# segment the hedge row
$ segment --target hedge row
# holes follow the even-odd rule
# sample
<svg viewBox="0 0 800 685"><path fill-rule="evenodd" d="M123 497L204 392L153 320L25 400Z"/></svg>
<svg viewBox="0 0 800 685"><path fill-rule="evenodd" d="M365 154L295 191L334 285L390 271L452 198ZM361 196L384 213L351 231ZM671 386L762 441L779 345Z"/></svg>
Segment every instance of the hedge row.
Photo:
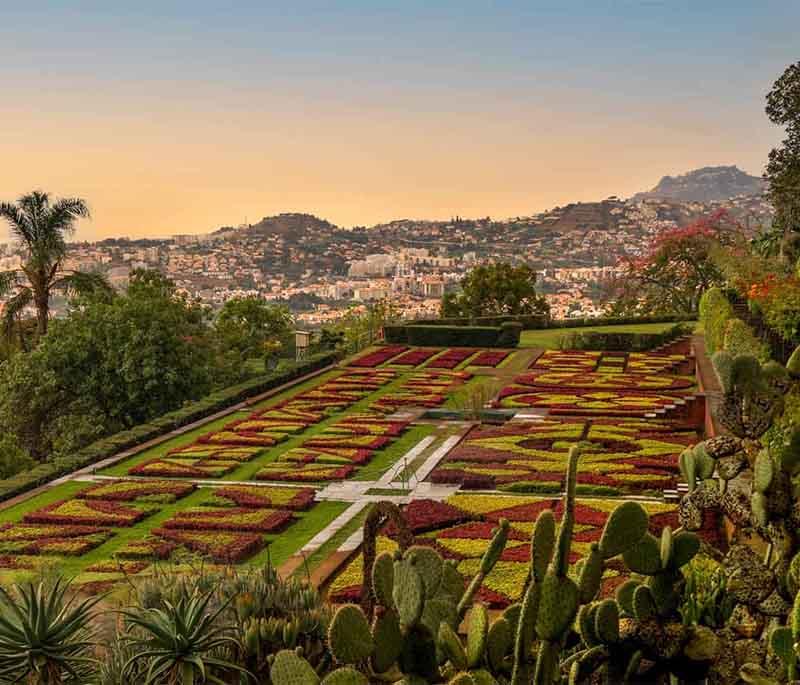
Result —
<svg viewBox="0 0 800 685"><path fill-rule="evenodd" d="M384 333L385 339L388 343L421 346L462 347L493 347L512 348L518 345L523 325L518 322L507 322L499 326L459 326L410 324L404 325L384 326Z"/></svg>
<svg viewBox="0 0 800 685"><path fill-rule="evenodd" d="M600 351L633 352L640 352L652 350L685 335L691 333L692 328L681 324L676 324L667 330L659 333L600 332L596 331L578 332L569 333L561 336L559 343L560 349L570 349Z"/></svg>
<svg viewBox="0 0 800 685"><path fill-rule="evenodd" d="M216 413L249 398L263 393L305 375L326 367L337 360L335 353L327 352L312 357L290 369L259 377L215 392L202 399L148 422L99 440L78 451L69 457L39 464L32 469L0 481L0 501L4 501L78 469L83 468Z"/></svg>
<svg viewBox="0 0 800 685"><path fill-rule="evenodd" d="M750 354L765 362L771 358L771 353L769 345L760 339L752 328L737 316L728 296L720 288L710 288L703 295L700 302L700 323L704 332L706 347L709 355L721 350L726 350L734 354Z"/></svg>
<svg viewBox="0 0 800 685"><path fill-rule="evenodd" d="M429 320L418 320L409 325L444 326L499 326L504 323L515 322L522 324L524 330L537 330L557 328L570 328L589 327L609 325L622 325L656 323L676 323L693 321L697 318L695 314L674 314L670 315L590 318L575 318L554 320L542 315L504 315L481 317L474 317L469 319L451 318L444 318Z"/></svg>

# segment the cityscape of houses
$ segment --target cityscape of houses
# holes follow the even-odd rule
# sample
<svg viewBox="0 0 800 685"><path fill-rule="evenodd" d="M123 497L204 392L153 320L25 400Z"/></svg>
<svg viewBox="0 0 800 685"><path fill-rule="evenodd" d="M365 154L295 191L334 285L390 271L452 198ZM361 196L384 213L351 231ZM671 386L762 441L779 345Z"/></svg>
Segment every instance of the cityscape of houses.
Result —
<svg viewBox="0 0 800 685"><path fill-rule="evenodd" d="M602 284L617 275L621 258L638 255L651 236L723 207L751 230L768 221L771 209L762 195L736 197L721 203L684 202L663 199L623 200L614 196L600 202L574 203L529 216L503 220L455 218L449 221L400 220L368 228L344 229L308 214L283 214L252 224L224 228L209 234L181 234L162 239L110 239L72 244L64 269L102 270L113 285L123 287L134 268L158 269L174 281L182 291L216 308L232 297L254 295L289 306L300 324L311 329L337 320L351 310L378 300L391 300L407 319L437 317L442 296L455 288L466 273L477 264L494 261L525 262L537 270L539 287L549 302L554 318L593 317L603 314ZM0 251L0 270L19 267L20 258L9 243Z"/></svg>

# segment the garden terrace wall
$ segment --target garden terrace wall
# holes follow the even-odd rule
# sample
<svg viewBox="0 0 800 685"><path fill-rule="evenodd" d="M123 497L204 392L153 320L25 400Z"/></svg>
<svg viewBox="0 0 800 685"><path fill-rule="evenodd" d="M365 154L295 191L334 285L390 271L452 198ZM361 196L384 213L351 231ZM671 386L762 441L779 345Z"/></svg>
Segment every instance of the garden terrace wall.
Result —
<svg viewBox="0 0 800 685"><path fill-rule="evenodd" d="M514 321L500 326L469 326L425 325L417 324L384 326L384 335L387 342L394 344L407 344L417 346L459 347L514 347L518 345L522 326Z"/></svg>
<svg viewBox="0 0 800 685"><path fill-rule="evenodd" d="M0 480L0 502L29 491L54 479L112 456L167 434L172 431L212 415L247 399L256 396L331 365L338 359L335 353L325 353L307 360L291 369L267 375L215 392L200 400L146 423L99 440L76 452L73 456L39 464L31 469L7 479Z"/></svg>

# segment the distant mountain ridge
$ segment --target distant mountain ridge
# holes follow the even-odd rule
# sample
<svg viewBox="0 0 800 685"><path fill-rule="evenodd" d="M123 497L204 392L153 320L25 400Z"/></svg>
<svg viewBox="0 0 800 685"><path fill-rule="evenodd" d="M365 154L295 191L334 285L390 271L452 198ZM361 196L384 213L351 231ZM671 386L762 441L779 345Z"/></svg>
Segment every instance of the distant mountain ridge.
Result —
<svg viewBox="0 0 800 685"><path fill-rule="evenodd" d="M765 186L763 179L750 175L733 165L723 166L703 167L678 176L664 176L652 190L635 194L630 200L637 201L648 199L671 199L686 202L718 202L727 200L740 195L757 195L764 192Z"/></svg>

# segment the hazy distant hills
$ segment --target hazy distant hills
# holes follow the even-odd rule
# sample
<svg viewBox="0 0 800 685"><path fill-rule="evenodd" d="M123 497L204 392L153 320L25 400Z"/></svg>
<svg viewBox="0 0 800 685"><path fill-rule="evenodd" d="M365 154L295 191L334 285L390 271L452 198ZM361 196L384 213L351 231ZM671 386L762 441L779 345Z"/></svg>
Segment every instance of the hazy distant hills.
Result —
<svg viewBox="0 0 800 685"><path fill-rule="evenodd" d="M310 214L300 213L283 213L275 216L264 217L257 223L238 228L251 235L259 235L263 236L278 235L291 240L309 234L339 231L337 226L325 220ZM216 232L221 232L235 230L230 227L223 227Z"/></svg>
<svg viewBox="0 0 800 685"><path fill-rule="evenodd" d="M652 191L638 193L627 201L614 196L601 201L569 203L532 216L501 220L456 218L448 221L403 219L375 225L368 229L346 230L326 220L307 213L286 213L264 218L255 224L221 228L215 233L220 237L239 236L267 240L279 240L287 244L322 244L335 240L363 243L368 235L379 244L463 242L466 236L474 236L483 243L531 240L537 236L563 234L575 231L597 231L634 230L650 217L654 221L683 225L722 205L739 218L748 216L758 223L772 211L763 195L765 185L762 179L748 174L735 166L716 166L697 169L678 176L664 176ZM649 200L647 209L638 203Z"/></svg>
<svg viewBox="0 0 800 685"><path fill-rule="evenodd" d="M671 199L686 202L721 202L740 195L757 195L764 191L765 185L763 179L748 174L735 166L717 166L700 168L678 176L664 176L652 190L634 195L632 200L637 201L645 199Z"/></svg>

